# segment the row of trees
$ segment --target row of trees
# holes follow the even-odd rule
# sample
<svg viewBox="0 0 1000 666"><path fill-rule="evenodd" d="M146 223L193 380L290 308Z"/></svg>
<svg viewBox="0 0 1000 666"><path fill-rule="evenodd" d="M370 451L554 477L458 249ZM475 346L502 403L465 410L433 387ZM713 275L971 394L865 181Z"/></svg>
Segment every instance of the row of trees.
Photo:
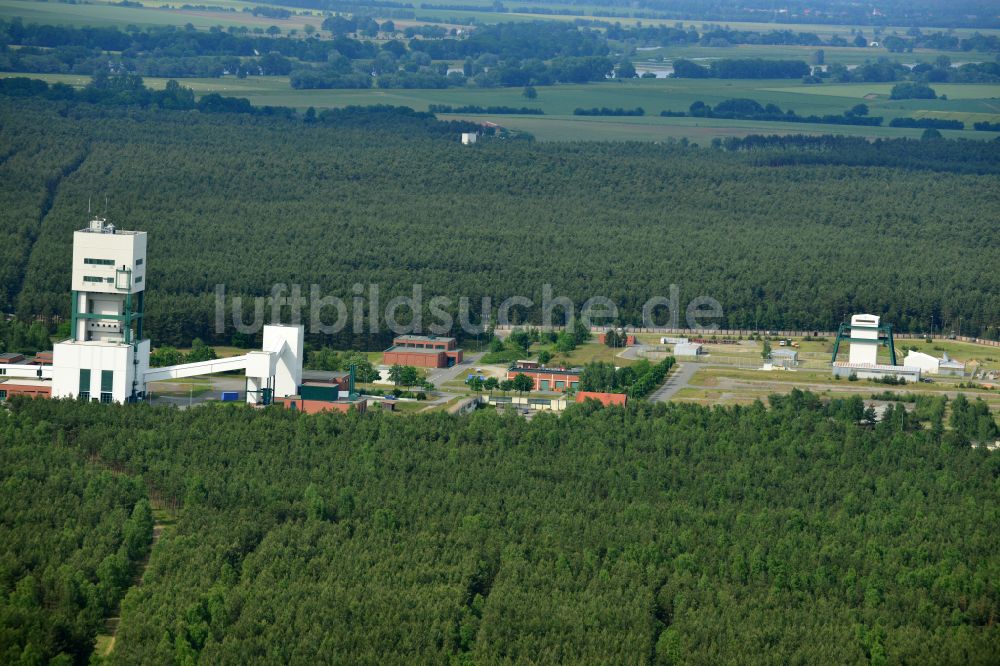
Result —
<svg viewBox="0 0 1000 666"><path fill-rule="evenodd" d="M217 358L216 352L214 348L205 344L201 339L195 338L192 342L190 350L186 353L180 351L174 347L167 345L158 347L151 352L149 362L151 367L163 367L181 364L212 360Z"/></svg>
<svg viewBox="0 0 1000 666"><path fill-rule="evenodd" d="M40 351L50 350L52 346L48 328L42 321L35 321L30 324L15 318L8 319L0 317L0 353L7 352L25 354L33 354Z"/></svg>
<svg viewBox="0 0 1000 666"><path fill-rule="evenodd" d="M190 410L18 400L3 425L4 471L37 468L39 455L95 456L123 469L142 470L145 481L181 502L177 523L153 550L143 583L125 597L113 662L250 661L310 663L346 660L370 663L531 660L536 663L725 663L764 653L782 662L949 662L988 663L1000 648L997 539L996 454L966 445L959 431L936 427L941 410L895 406L874 424L860 399L826 401L798 390L763 404L726 408L635 402L627 409L576 404L561 416L540 414L530 421L485 410L460 418L438 413L401 418L386 414L303 414L225 404ZM61 544L64 523L4 518L5 546L28 553L19 539ZM43 490L35 480L30 494L0 484L2 501L30 503L49 515L79 511L62 489ZM76 478L77 469L55 460L62 480ZM59 570L72 577L82 566L70 558ZM93 514L107 523L114 509ZM11 441L25 446L11 459ZM22 597L7 591L14 610Z"/></svg>
<svg viewBox="0 0 1000 666"><path fill-rule="evenodd" d="M145 76L202 77L264 75L290 75L292 88L435 88L470 85L481 87L544 85L560 82L577 83L607 78L615 68L605 39L598 31L582 30L569 23L516 23L482 27L463 39L412 39L407 43L392 39L380 45L347 37L352 19L334 15L323 23L336 34L333 40L249 37L215 30L207 32L160 29L142 31L26 25L19 21L0 21L0 70L25 72L93 74L122 71ZM448 60L467 60L462 72L448 72Z"/></svg>
<svg viewBox="0 0 1000 666"><path fill-rule="evenodd" d="M591 334L580 318L575 318L570 326L563 330L542 330L532 327L513 329L504 340L496 337L491 329L486 332L488 343L488 352L482 359L482 363L510 363L531 356L529 350L535 343L545 346L538 351L538 361L543 364L548 363L555 353L568 354L591 338Z"/></svg>
<svg viewBox="0 0 1000 666"><path fill-rule="evenodd" d="M963 37L938 31L925 34L918 28L911 29L904 35L890 33L885 35L877 28L871 32L856 30L849 38L836 33L824 38L815 32L794 31L789 29L764 31L735 29L717 25L702 26L700 31L693 25L682 27L663 24L643 25L624 25L617 23L607 27L606 34L609 39L646 46L702 46L722 48L745 44L781 46L786 45L870 48L871 41L879 41L882 47L891 52L911 52L915 48L963 51L1000 51L1000 42L995 35L976 33L967 37Z"/></svg>
<svg viewBox="0 0 1000 666"><path fill-rule="evenodd" d="M610 26L606 34L564 22L524 22L480 27L463 38L392 39L380 44L347 36L377 34L395 26L381 26L367 18L367 27L359 28L355 18L331 15L323 24L335 34L333 39L249 36L215 29L207 32L158 28L122 31L115 28L81 28L24 24L18 20L0 22L0 70L24 72L94 74L111 71L162 77L216 77L226 75L288 75L293 88L442 88L454 86L507 87L581 82L638 76L628 59L615 65L607 39L621 31ZM811 76L810 67L800 60L720 59L706 68L683 58L675 63L675 76L693 78L809 78L818 82L825 78L860 80L894 80L912 75L908 66L886 61L849 70L841 65ZM923 64L913 68L912 76L933 80L976 81L997 80L997 63L969 63L957 69ZM449 70L449 61L464 60L462 71ZM689 37L694 33L662 28ZM725 38L710 35L710 43Z"/></svg>
<svg viewBox="0 0 1000 666"><path fill-rule="evenodd" d="M514 377L509 379L501 379L492 376L488 377L481 377L477 375L471 376L467 381L470 388L476 392L487 391L491 392L497 390L505 392L515 391L522 394L527 393L533 390L535 385L534 380L529 376L523 373L516 373Z"/></svg>
<svg viewBox="0 0 1000 666"><path fill-rule="evenodd" d="M714 60L707 66L700 65L690 60L680 58L673 62L674 77L681 78L768 79L791 78L800 78L811 74L812 70L808 64L799 60L775 60L758 58L742 59L733 59L729 58Z"/></svg>
<svg viewBox="0 0 1000 666"><path fill-rule="evenodd" d="M667 374L675 363L674 357L668 357L655 364L644 359L627 366L617 367L612 363L597 361L589 363L584 366L580 376L580 390L587 391L626 393L633 398L644 398L662 384Z"/></svg>
<svg viewBox="0 0 1000 666"><path fill-rule="evenodd" d="M713 107L699 100L691 104L687 112L666 111L660 112L663 117L683 117L732 118L764 121L795 122L819 124L834 124L876 126L881 125L883 118L878 116L869 116L869 107L865 104L858 104L841 114L834 114L801 116L791 109L784 111L774 103L763 105L754 100L746 98L725 99Z"/></svg>
<svg viewBox="0 0 1000 666"><path fill-rule="evenodd" d="M953 67L949 57L939 57L934 63L921 63L911 66L881 58L871 62L867 62L851 69L841 63L831 64L825 71L813 73L822 80L829 80L840 83L861 82L889 82L910 80L917 84L936 83L990 83L1000 81L1000 62L990 62L964 63Z"/></svg>
<svg viewBox="0 0 1000 666"><path fill-rule="evenodd" d="M307 351L304 367L309 370L336 371L348 371L354 366L357 381L367 383L373 382L379 378L378 371L364 353L355 351L347 352L335 350L327 347Z"/></svg>

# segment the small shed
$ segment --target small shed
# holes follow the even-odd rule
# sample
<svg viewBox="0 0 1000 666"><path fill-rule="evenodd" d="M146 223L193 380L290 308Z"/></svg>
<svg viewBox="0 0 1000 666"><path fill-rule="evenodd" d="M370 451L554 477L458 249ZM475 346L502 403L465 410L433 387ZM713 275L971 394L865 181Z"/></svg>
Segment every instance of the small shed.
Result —
<svg viewBox="0 0 1000 666"><path fill-rule="evenodd" d="M674 345L674 356L697 356L705 353L701 343L686 342Z"/></svg>
<svg viewBox="0 0 1000 666"><path fill-rule="evenodd" d="M786 367L794 367L798 365L798 352L791 349L780 349L771 351L771 361L773 365Z"/></svg>

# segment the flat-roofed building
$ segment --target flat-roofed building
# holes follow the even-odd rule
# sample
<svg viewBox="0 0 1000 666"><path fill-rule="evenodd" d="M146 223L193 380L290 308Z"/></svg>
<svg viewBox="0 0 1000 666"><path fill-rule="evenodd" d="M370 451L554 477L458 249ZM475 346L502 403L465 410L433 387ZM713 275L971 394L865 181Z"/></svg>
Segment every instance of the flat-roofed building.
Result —
<svg viewBox="0 0 1000 666"><path fill-rule="evenodd" d="M5 379L0 376L0 402L4 402L12 397L20 395L36 398L50 398L52 391L52 381L21 378L11 378Z"/></svg>
<svg viewBox="0 0 1000 666"><path fill-rule="evenodd" d="M702 343L689 342L681 343L675 344L673 354L676 356L696 356L704 354Z"/></svg>
<svg viewBox="0 0 1000 666"><path fill-rule="evenodd" d="M835 362L833 366L833 375L848 378L852 375L859 379L881 379L891 377L911 383L919 381L921 374L920 369L916 367L889 365L885 364L874 364Z"/></svg>
<svg viewBox="0 0 1000 666"><path fill-rule="evenodd" d="M353 408L357 411L364 412L367 404L366 400L352 397L348 389L344 388L338 378L334 378L328 381L324 380L305 381L299 387L298 394L276 398L275 402L282 405L291 410L312 414L327 411L333 411L346 412Z"/></svg>
<svg viewBox="0 0 1000 666"><path fill-rule="evenodd" d="M555 391L560 392L578 388L582 368L563 368L529 367L515 365L507 370L506 379L512 380L519 374L528 375L534 382L534 391Z"/></svg>
<svg viewBox="0 0 1000 666"><path fill-rule="evenodd" d="M435 368L445 368L461 363L463 359L463 351L458 348L456 339L452 337L413 335L402 335L395 338L391 347L386 350L383 355L383 365L398 365Z"/></svg>

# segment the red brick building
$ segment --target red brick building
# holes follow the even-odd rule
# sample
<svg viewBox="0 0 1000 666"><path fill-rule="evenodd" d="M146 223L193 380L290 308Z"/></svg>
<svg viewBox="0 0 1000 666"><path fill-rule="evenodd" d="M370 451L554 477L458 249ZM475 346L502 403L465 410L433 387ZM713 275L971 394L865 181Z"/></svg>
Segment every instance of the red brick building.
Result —
<svg viewBox="0 0 1000 666"><path fill-rule="evenodd" d="M515 365L508 369L506 378L512 380L519 374L523 374L534 379L534 391L556 391L560 392L578 388L582 368L558 368L536 367L521 365Z"/></svg>
<svg viewBox="0 0 1000 666"><path fill-rule="evenodd" d="M463 351L457 348L456 338L446 337L411 335L403 335L395 338L392 346L383 353L383 365L401 365L418 367L439 368L451 367L462 362L463 358Z"/></svg>
<svg viewBox="0 0 1000 666"><path fill-rule="evenodd" d="M637 344L637 340L635 335L631 334L627 334L625 337L625 346L633 346ZM606 333L602 333L598 335L598 340L600 344L606 344Z"/></svg>
<svg viewBox="0 0 1000 666"><path fill-rule="evenodd" d="M352 400L347 396L348 386L346 378L335 377L328 380L307 381L302 384L297 395L279 398L275 398L275 404L281 404L289 409L309 414L313 414L325 411L333 411L346 412L353 408L360 412L364 412L368 403L364 400Z"/></svg>
<svg viewBox="0 0 1000 666"><path fill-rule="evenodd" d="M23 395L35 398L51 398L52 386L50 381L39 380L20 378L11 378L7 379L0 377L0 403L18 395Z"/></svg>
<svg viewBox="0 0 1000 666"><path fill-rule="evenodd" d="M53 365L53 351L42 351L37 353L30 363L40 365Z"/></svg>

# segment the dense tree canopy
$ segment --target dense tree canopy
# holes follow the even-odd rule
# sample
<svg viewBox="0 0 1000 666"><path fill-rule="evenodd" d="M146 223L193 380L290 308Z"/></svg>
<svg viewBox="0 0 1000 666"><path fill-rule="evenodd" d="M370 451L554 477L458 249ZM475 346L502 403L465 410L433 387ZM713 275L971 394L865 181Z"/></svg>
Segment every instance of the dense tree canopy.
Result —
<svg viewBox="0 0 1000 666"><path fill-rule="evenodd" d="M749 656L776 663L990 663L1000 647L997 477L1000 458L941 430L943 410L927 405L910 414L899 405L871 426L860 398L823 405L815 395L796 392L763 405L723 409L635 402L629 409L578 405L562 416L539 414L530 422L485 411L468 416L310 415L225 405L188 410L19 400L4 421L4 475L39 466L34 457L96 460L141 474L147 485L181 502L178 523L154 548L142 587L131 588L124 602L114 661L125 663L337 662L374 663L531 661L535 663L696 663L744 661ZM10 538L57 539L57 528L4 518ZM71 488L83 470L63 463L59 471ZM2 501L30 501L3 484ZM123 510L102 519L122 524L129 513ZM978 416L978 407L969 406L958 421Z"/></svg>
<svg viewBox="0 0 1000 666"><path fill-rule="evenodd" d="M66 447L67 439L55 424L25 415L12 415L0 408L0 662L7 664L62 663L87 663L97 631L131 585L137 561L146 555L153 527L151 511L141 479L111 473L87 460L78 448Z"/></svg>
<svg viewBox="0 0 1000 666"><path fill-rule="evenodd" d="M493 297L492 310L512 294L531 298L536 307L512 310L513 317L539 322L543 284L579 305L598 294L617 302L623 322L638 322L646 299L670 296L670 283L678 284L680 322L692 297L709 296L723 304L722 326L830 329L852 312L877 312L903 330L955 328L961 316L965 332L986 332L1000 314L1000 274L986 269L996 257L997 150L986 142L868 141L830 138L736 139L722 152L681 145L492 142L469 149L458 144L458 129L413 112L330 112L322 122L222 113L126 110L27 100L0 100L0 141L8 148L0 169L19 186L3 189L0 228L5 237L5 310L16 306L22 315L68 314L71 233L85 224L87 200L108 197L111 222L150 232L146 331L161 344L187 345L196 336L208 342L235 341L232 324L221 337L214 332L214 285L225 284L229 295L269 296L274 283L319 285L322 295L338 295L350 306L354 284L379 284L382 304L421 283L426 300L435 295L469 298L475 323L484 296ZM386 347L388 334L368 342L347 328L322 341L329 345Z"/></svg>

